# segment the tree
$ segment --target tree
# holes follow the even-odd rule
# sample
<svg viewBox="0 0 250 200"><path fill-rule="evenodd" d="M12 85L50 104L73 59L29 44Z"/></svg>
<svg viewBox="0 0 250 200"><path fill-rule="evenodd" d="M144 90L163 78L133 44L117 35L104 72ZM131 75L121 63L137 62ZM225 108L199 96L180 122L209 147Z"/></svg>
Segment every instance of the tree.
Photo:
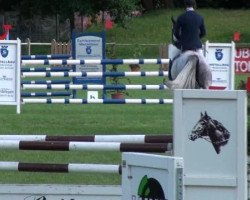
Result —
<svg viewBox="0 0 250 200"><path fill-rule="evenodd" d="M120 23L123 27L126 27L127 22L131 17L133 11L142 9L141 8L141 4L140 0L109 0L109 3L107 7L106 6L106 10L110 12L112 16L113 16L116 23Z"/></svg>
<svg viewBox="0 0 250 200"><path fill-rule="evenodd" d="M23 0L21 1L9 1L9 4L5 5L6 7L11 6L16 10L20 11L20 15L24 18L28 19L38 15L45 16L51 16L59 14L62 20L70 19L71 25L71 29L74 29L74 13L78 12L83 15L93 16L100 11L109 11L114 18L115 22L125 25L130 16L132 11L136 10L140 5L140 0L94 0L96 1L90 0L51 0L47 1L41 0Z"/></svg>

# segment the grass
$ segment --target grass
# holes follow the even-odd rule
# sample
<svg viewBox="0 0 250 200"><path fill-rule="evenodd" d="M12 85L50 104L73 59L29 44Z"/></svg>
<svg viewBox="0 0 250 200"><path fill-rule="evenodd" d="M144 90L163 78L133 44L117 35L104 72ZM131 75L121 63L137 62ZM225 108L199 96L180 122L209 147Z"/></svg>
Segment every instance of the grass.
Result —
<svg viewBox="0 0 250 200"><path fill-rule="evenodd" d="M83 135L106 134L172 134L172 105L92 105L41 105L30 105L22 105L22 115L16 115L14 107L0 106L0 120L4 125L0 127L0 133L9 134L37 134L60 135ZM0 160L10 161L35 162L58 163L100 163L121 164L121 154L108 152L99 153L87 152L53 152L53 154L49 152L29 152L25 151L12 153L14 151L1 151ZM2 182L14 183L54 183L89 184L106 184L104 183L116 184L120 184L120 177L116 175L104 175L92 176L86 173L60 174L61 175L44 173L43 176L36 173L32 173L32 177L29 173L8 172L0 175ZM172 93L169 91L133 91L131 90L126 98L172 98ZM131 84L161 84L163 81L163 77L130 77ZM144 71L157 70L157 66L151 65L143 66ZM129 66L119 66L119 71L126 71ZM86 92L81 92L77 95L81 98L86 98Z"/></svg>
<svg viewBox="0 0 250 200"><path fill-rule="evenodd" d="M14 110L8 107L1 109L1 113L6 113L0 116L0 120L4 126L1 126L1 133L10 134L16 133L21 134L76 135L109 134L163 134L172 132L172 115L168 115L172 109L172 105L85 105L32 105L24 105L21 115L13 114ZM13 153L13 151L1 151L1 160L10 161L35 162L60 163L66 163L70 162L77 163L102 163L119 164L121 161L120 153L113 153L109 152L105 153L79 152L66 152L60 153L52 152L31 152L21 151ZM118 184L120 179L114 175L108 175L106 179L106 175L100 175L92 177L88 174L82 174L78 173L57 175L58 174L44 174L42 175L34 173L31 175L27 173L3 173L0 175L2 182L32 183L36 182L43 183L68 183L103 184L107 183L114 184Z"/></svg>
<svg viewBox="0 0 250 200"><path fill-rule="evenodd" d="M22 105L22 115L15 115L15 107L7 106L0 106L0 119L1 123L0 130L0 134L37 134L60 135L83 135L106 134L172 134L172 105L64 105ZM159 44L166 44L171 42L171 24L170 19L172 15L176 16L182 12L182 10L161 10L151 12L132 20L128 29L123 29L118 26L107 32L107 42L125 43L134 44L148 43ZM242 42L250 42L250 33L248 26L250 15L249 10L224 10L202 9L198 11L204 16L207 27L207 35L205 39L211 42L230 42L234 31L238 31L242 33ZM121 161L120 153L110 152L97 153L89 152L41 152L15 151L8 150L0 152L0 160L9 161L35 162L58 163L106 163L119 164ZM104 175L102 174L94 176L88 173L58 174L17 173L9 172L0 173L0 183L59 183L82 184L120 184L120 178L116 175ZM129 95L125 98L172 98L172 93L164 91L129 91ZM116 46L116 57L125 58L131 58L133 55L133 46ZM130 78L131 84L162 84L163 78L134 78ZM153 58L159 56L159 50L158 45L145 46L142 55L146 58ZM236 88L240 80L246 80L247 75L236 75ZM158 70L158 66L143 66L142 71L154 70ZM119 66L119 70L127 72L128 66ZM101 30L99 26L91 27L90 31L97 31ZM37 48L35 54L44 54L44 49L39 52ZM87 94L83 92L79 95L83 97Z"/></svg>

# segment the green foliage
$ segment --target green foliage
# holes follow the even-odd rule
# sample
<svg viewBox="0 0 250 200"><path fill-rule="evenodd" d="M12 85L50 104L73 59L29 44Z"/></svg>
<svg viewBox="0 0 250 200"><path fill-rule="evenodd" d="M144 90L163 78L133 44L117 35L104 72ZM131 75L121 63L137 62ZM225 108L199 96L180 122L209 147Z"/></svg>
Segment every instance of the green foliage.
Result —
<svg viewBox="0 0 250 200"><path fill-rule="evenodd" d="M131 83L130 79L128 77L124 77L114 76L115 77L110 77L109 79L109 83L113 85L120 85L124 83L124 79L125 80L129 83ZM108 58L112 58L112 59L116 58L116 50L114 45L113 45L106 47L106 53ZM111 67L109 65L109 71L112 72L118 72L119 70L118 71L119 65L117 64L112 64ZM129 93L125 90L121 90L117 89L119 90L108 90L109 93L123 93L127 95L129 95Z"/></svg>
<svg viewBox="0 0 250 200"><path fill-rule="evenodd" d="M250 4L249 0L236 0L238 1L232 0L200 0L196 0L197 4L198 7L207 8L228 8L232 9L243 8L250 8ZM183 7L183 1L175 0L174 1L174 5L177 7Z"/></svg>
<svg viewBox="0 0 250 200"><path fill-rule="evenodd" d="M133 11L142 9L141 8L140 5L139 0L110 0L110 6L107 7L107 10L110 11L111 15L114 17L114 21L117 23L119 23L124 27L126 27L127 23L131 17Z"/></svg>
<svg viewBox="0 0 250 200"><path fill-rule="evenodd" d="M73 27L74 13L78 12L83 15L91 16L95 16L99 11L110 11L110 12L114 18L115 22L125 26L133 11L139 8L139 0L94 0L96 1L90 0L52 0L48 1L40 0L32 1L34 0L23 0L19 2L14 1L12 7L16 10L20 11L20 15L23 18L28 19L32 18L37 15L46 16L52 16L58 14L60 15L61 20L70 19Z"/></svg>
<svg viewBox="0 0 250 200"><path fill-rule="evenodd" d="M143 45L137 44L135 46L134 44L133 51L133 57L136 58L143 58L143 52L145 51L145 47Z"/></svg>

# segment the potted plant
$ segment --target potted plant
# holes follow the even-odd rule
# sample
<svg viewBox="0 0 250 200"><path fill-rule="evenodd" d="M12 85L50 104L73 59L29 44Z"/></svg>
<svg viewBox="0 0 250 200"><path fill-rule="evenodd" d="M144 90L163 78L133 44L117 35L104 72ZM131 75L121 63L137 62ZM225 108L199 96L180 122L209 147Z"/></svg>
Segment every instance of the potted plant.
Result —
<svg viewBox="0 0 250 200"><path fill-rule="evenodd" d="M133 51L133 58L134 58L138 59L142 57L142 55L143 47L141 45L137 44L136 44ZM140 71L140 64L130 64L129 66L131 71Z"/></svg>
<svg viewBox="0 0 250 200"><path fill-rule="evenodd" d="M113 89L115 90L111 90L107 91L111 94L111 98L114 99L124 99L125 94L126 95L130 95L129 94L126 90L117 89ZM122 80L127 80L127 82L131 83L130 79L126 77L119 77L113 76L115 77L110 77L109 81L111 85L118 86L124 84L124 81ZM118 66L117 64L113 64L111 70L110 68L110 72L117 72L118 70Z"/></svg>
<svg viewBox="0 0 250 200"><path fill-rule="evenodd" d="M126 95L129 95L127 91L125 90L117 89L115 90L107 90L107 93L110 93L112 99L124 99L125 94ZM130 84L130 79L126 77L118 77L114 76L109 78L109 83L115 86L115 85L117 86L125 83L121 80L127 80ZM111 58L115 58L115 45L111 45L108 49L107 47L107 55ZM112 66L109 71L112 72L118 72L118 66L120 66L116 64L112 64Z"/></svg>

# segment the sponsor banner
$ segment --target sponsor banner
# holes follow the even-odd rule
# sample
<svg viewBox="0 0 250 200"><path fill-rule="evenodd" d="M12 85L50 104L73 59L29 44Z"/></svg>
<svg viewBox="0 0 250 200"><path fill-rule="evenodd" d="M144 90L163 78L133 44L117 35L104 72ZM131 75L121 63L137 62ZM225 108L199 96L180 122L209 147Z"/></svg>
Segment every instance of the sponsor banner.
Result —
<svg viewBox="0 0 250 200"><path fill-rule="evenodd" d="M212 84L210 88L210 89L221 90L233 90L234 88L234 61L235 45L232 41L232 43L212 43L206 42L205 52L207 61L212 71Z"/></svg>
<svg viewBox="0 0 250 200"><path fill-rule="evenodd" d="M100 60L105 58L105 34L106 33L102 32L100 33L75 33L74 32L72 42L73 40L72 46L73 44L73 58L76 59L80 60L93 59ZM83 65L76 65L75 67L75 71L80 72L104 72L105 70L105 66L101 64L85 64ZM104 84L104 78L102 77L77 77L74 79L74 83L79 84L86 83L84 84L93 83Z"/></svg>
<svg viewBox="0 0 250 200"><path fill-rule="evenodd" d="M246 48L236 48L235 63L235 73L250 73L250 47Z"/></svg>
<svg viewBox="0 0 250 200"><path fill-rule="evenodd" d="M16 88L15 90L16 82L15 73L16 63L16 59L15 55L17 54L15 45L11 45L7 44L6 45L2 44L0 46L0 58L1 56L0 63L0 72L1 70L0 77L0 97L1 101L6 102L15 102L16 100Z"/></svg>
<svg viewBox="0 0 250 200"><path fill-rule="evenodd" d="M20 113L20 54L21 56L20 49L20 40L4 40L0 41L0 105L17 105L17 113Z"/></svg>

